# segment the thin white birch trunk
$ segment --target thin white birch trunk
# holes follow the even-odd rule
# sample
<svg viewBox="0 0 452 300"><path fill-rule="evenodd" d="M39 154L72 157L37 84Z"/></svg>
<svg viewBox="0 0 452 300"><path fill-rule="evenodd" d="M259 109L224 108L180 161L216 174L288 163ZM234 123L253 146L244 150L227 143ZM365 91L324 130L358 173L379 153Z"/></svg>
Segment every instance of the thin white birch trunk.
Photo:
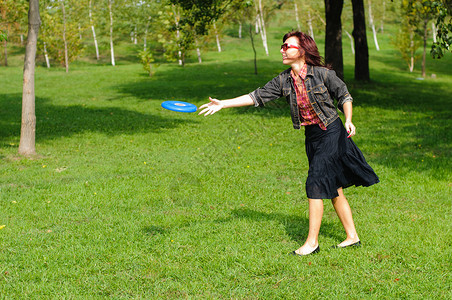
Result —
<svg viewBox="0 0 452 300"><path fill-rule="evenodd" d="M7 47L7 43L8 45L6 38L4 41L4 60L5 66L8 66L8 58Z"/></svg>
<svg viewBox="0 0 452 300"><path fill-rule="evenodd" d="M410 32L410 61L409 68L410 72L413 72L414 68L414 62L415 64L414 57L414 33L412 32Z"/></svg>
<svg viewBox="0 0 452 300"><path fill-rule="evenodd" d="M137 34L137 25L135 25L134 34L134 43L136 46L138 41Z"/></svg>
<svg viewBox="0 0 452 300"><path fill-rule="evenodd" d="M377 38L377 35L373 18L371 6L371 0L368 0L369 14L369 22L371 26L373 34L374 41L377 51L379 51L380 50Z"/></svg>
<svg viewBox="0 0 452 300"><path fill-rule="evenodd" d="M260 25L260 20L259 15L257 9L257 5L256 8L256 13L255 28L255 33L257 34L259 33Z"/></svg>
<svg viewBox="0 0 452 300"><path fill-rule="evenodd" d="M109 0L108 4L109 8L110 22L110 38L111 62L112 66L115 66L114 46L113 41L113 21L112 4L112 0Z"/></svg>
<svg viewBox="0 0 452 300"><path fill-rule="evenodd" d="M355 54L354 45L354 41L352 35L346 30L344 30L344 31L349 38L350 40L351 46L351 50L353 55Z"/></svg>
<svg viewBox="0 0 452 300"><path fill-rule="evenodd" d="M326 22L318 13L317 16L324 26L325 24L326 26Z"/></svg>
<svg viewBox="0 0 452 300"><path fill-rule="evenodd" d="M68 48L66 36L66 18L65 9L64 0L61 0L62 11L63 15L63 37L64 45L65 63L66 73L70 72L69 71L68 51Z"/></svg>
<svg viewBox="0 0 452 300"><path fill-rule="evenodd" d="M198 63L202 63L202 61L201 52L199 47L197 47L196 50L198 59Z"/></svg>
<svg viewBox="0 0 452 300"><path fill-rule="evenodd" d="M301 31L300 21L299 20L298 7L296 2L294 2L294 6L296 21L298 31Z"/></svg>
<svg viewBox="0 0 452 300"><path fill-rule="evenodd" d="M179 65L183 66L182 56L182 52L180 48L180 42L179 44L180 34L178 18L178 16L175 12L175 16L176 32L176 36L179 47L178 54L178 61Z"/></svg>
<svg viewBox="0 0 452 300"><path fill-rule="evenodd" d="M46 47L46 42L43 43L44 50L43 48L44 52L44 55L46 63L47 68L50 68L50 64L48 55Z"/></svg>
<svg viewBox="0 0 452 300"><path fill-rule="evenodd" d="M82 36L82 31L81 26L82 25L78 24L79 36L80 41L82 41L83 37Z"/></svg>
<svg viewBox="0 0 452 300"><path fill-rule="evenodd" d="M267 37L266 32L264 19L263 15L262 0L259 0L260 19L261 29L261 35L263 43L264 48L267 56L269 56L268 46L267 41Z"/></svg>
<svg viewBox="0 0 452 300"><path fill-rule="evenodd" d="M198 59L198 63L202 63L201 53L199 45L198 39L196 35L196 33L197 32L193 31L194 41L197 55Z"/></svg>
<svg viewBox="0 0 452 300"><path fill-rule="evenodd" d="M383 7L382 18L380 26L380 30L382 34L384 31L385 13L386 15L386 0L383 0Z"/></svg>
<svg viewBox="0 0 452 300"><path fill-rule="evenodd" d="M215 21L213 24L213 25L215 33L217 46L218 50L218 52L222 52L219 36L216 25Z"/></svg>
<svg viewBox="0 0 452 300"><path fill-rule="evenodd" d="M432 22L432 26L433 40L434 43L437 43L437 30L436 26L434 22Z"/></svg>
<svg viewBox="0 0 452 300"><path fill-rule="evenodd" d="M310 10L308 10L308 20L307 20L309 31L310 36L315 40L313 27L312 22L312 18Z"/></svg>
<svg viewBox="0 0 452 300"><path fill-rule="evenodd" d="M96 59L99 60L99 53L98 44L96 36L95 29L92 17L92 0L90 0L89 3L89 20L90 22L93 35L95 49L96 55Z"/></svg>
<svg viewBox="0 0 452 300"><path fill-rule="evenodd" d="M239 21L239 26L238 35L241 40L242 37L242 23L243 22Z"/></svg>
<svg viewBox="0 0 452 300"><path fill-rule="evenodd" d="M149 24L150 24L151 17L148 17L148 20L146 24L144 39L143 38L144 42L144 51L148 50L147 49L147 36L149 28Z"/></svg>

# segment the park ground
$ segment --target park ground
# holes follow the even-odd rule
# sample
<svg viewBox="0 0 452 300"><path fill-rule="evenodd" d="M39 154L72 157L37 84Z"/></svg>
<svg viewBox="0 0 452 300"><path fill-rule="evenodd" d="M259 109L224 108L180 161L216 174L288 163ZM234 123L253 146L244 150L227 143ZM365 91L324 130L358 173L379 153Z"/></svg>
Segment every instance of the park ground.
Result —
<svg viewBox="0 0 452 300"><path fill-rule="evenodd" d="M325 200L325 211L320 236L320 255L294 258L288 254L304 242L308 228L307 202L304 187L308 167L305 155L303 130L293 130L285 100L280 100L262 109L252 107L226 110L209 117L166 111L159 105L166 100L180 100L202 105L210 96L223 99L247 93L260 86L284 69L279 56L280 35L291 28L276 28L269 31L270 57L258 50L258 75L254 75L253 58L249 40L226 36L221 54L211 50L205 53L202 65L190 60L184 68L172 63L161 63L152 77L147 76L133 53L135 46L123 45L115 67L109 66L107 55L102 63L81 60L72 64L68 75L62 67L47 69L39 62L36 74L37 156L31 159L18 156L21 108L23 51L14 48L9 67L0 67L0 299L34 298L91 299L113 298L162 299L311 299L321 298L451 299L451 294L452 105L452 58L450 54L440 60L427 59L427 77L421 80L419 62L414 73L409 73L390 42L391 32L380 35L381 50L376 52L369 38L371 82L365 83L353 81L353 57L344 39L345 79L354 98L354 122L357 127L356 141L382 182L369 188L353 187L346 189L363 247L355 249L331 249L345 238L342 227L329 201Z"/></svg>

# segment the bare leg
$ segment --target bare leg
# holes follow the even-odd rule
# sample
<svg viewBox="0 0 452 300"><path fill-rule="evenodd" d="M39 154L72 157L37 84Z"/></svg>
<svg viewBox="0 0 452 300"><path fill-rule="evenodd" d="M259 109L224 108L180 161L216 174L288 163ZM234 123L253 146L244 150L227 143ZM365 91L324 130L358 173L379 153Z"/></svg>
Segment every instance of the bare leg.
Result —
<svg viewBox="0 0 452 300"><path fill-rule="evenodd" d="M338 191L339 196L332 199L332 203L337 214L345 230L347 237L344 241L337 245L338 247L342 247L350 245L355 243L359 241L359 238L354 225L351 209L348 202L343 193L342 188L339 188Z"/></svg>
<svg viewBox="0 0 452 300"><path fill-rule="evenodd" d="M318 241L318 237L320 229L323 213L323 199L309 199L309 231L307 239L304 245L295 251L298 255L305 255L309 254L315 250L319 245Z"/></svg>

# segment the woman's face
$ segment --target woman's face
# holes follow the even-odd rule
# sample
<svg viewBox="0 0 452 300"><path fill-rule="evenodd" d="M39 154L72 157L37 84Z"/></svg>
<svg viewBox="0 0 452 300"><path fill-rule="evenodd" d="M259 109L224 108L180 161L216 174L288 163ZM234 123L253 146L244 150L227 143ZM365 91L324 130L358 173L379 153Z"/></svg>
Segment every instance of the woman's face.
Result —
<svg viewBox="0 0 452 300"><path fill-rule="evenodd" d="M288 65L298 62L303 59L300 56L302 50L300 46L297 38L293 36L294 37L289 37L284 43L290 47L286 49L288 50L281 49L280 51L282 55L283 63L283 64ZM290 46L294 46L300 48L300 49L295 48Z"/></svg>

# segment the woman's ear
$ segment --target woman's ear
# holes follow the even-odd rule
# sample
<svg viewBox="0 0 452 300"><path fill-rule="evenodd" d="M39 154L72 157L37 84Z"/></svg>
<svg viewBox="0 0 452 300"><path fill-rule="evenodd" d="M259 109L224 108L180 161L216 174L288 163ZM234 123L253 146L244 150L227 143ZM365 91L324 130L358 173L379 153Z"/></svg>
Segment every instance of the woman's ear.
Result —
<svg viewBox="0 0 452 300"><path fill-rule="evenodd" d="M302 48L299 49L300 57L304 57L305 53L305 50Z"/></svg>

